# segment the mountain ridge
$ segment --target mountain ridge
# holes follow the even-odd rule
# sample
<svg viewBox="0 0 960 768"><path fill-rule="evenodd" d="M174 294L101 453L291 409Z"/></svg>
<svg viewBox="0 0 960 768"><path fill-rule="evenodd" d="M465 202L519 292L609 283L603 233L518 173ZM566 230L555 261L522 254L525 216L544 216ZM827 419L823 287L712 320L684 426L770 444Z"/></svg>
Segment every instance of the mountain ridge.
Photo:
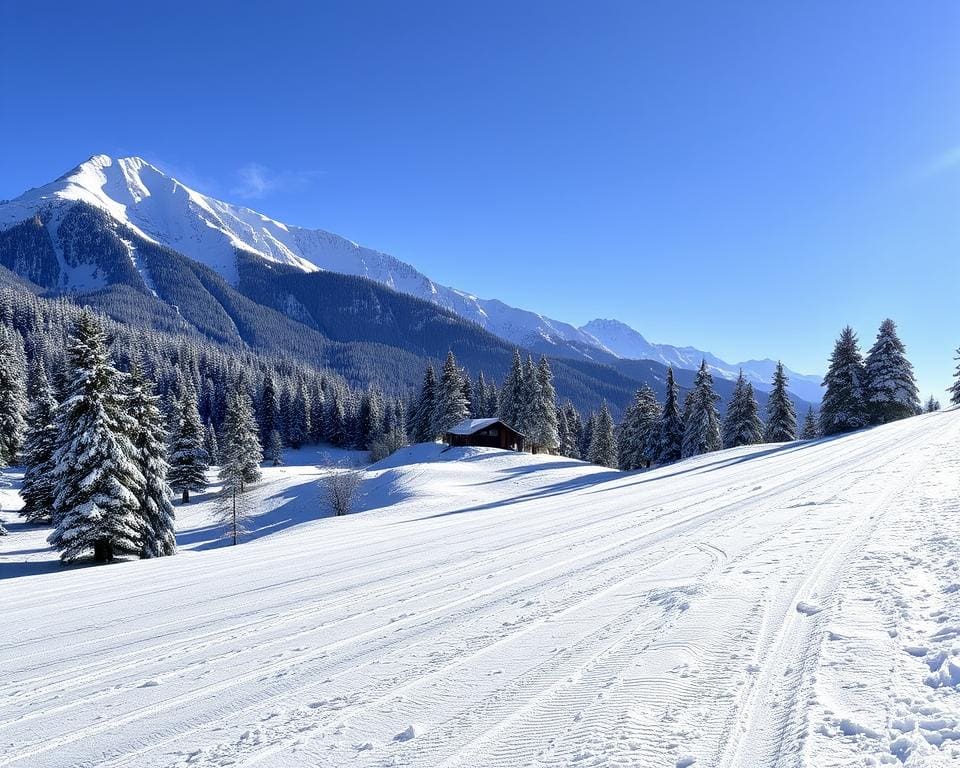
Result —
<svg viewBox="0 0 960 768"><path fill-rule="evenodd" d="M246 207L224 202L196 191L140 157L112 158L106 155L95 155L57 179L0 204L0 230L49 210L54 242L61 218L56 210L61 203L82 202L98 208L148 241L171 248L209 267L235 286L239 280L237 253L244 253L307 273L323 270L367 278L401 292L424 299L475 323L499 337L538 353L610 363L617 358L649 359L688 370L696 369L704 358L720 378L735 378L738 366L728 364L710 353L692 348L650 343L632 328L614 320L645 344L643 357L635 358L631 350L596 332L590 323L580 328L527 309L513 307L497 299L481 299L466 291L441 285L406 262L333 233L289 225ZM95 290L104 286L103 277L69 264L62 253L56 253L68 290ZM814 386L792 371L794 393L808 400L819 401L819 379ZM767 379L747 366L745 371L758 388L770 387ZM149 283L131 251L131 264Z"/></svg>

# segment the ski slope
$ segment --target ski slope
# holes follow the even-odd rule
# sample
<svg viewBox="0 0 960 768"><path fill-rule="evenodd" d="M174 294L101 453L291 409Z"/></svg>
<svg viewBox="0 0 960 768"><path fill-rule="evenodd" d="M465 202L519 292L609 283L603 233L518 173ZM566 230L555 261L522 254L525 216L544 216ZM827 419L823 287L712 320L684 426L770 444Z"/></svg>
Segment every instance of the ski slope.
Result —
<svg viewBox="0 0 960 768"><path fill-rule="evenodd" d="M214 548L204 500L182 515L184 550L175 558L51 571L41 532L16 526L0 544L0 574L33 573L0 581L0 766L477 766L691 766L730 767L887 765L960 765L960 412L954 409L835 439L726 451L646 473L619 474L559 458L419 445L369 470L360 515L316 519L316 469L310 464L267 470L257 493L266 517L258 538L239 547ZM16 506L8 489L4 509Z"/></svg>

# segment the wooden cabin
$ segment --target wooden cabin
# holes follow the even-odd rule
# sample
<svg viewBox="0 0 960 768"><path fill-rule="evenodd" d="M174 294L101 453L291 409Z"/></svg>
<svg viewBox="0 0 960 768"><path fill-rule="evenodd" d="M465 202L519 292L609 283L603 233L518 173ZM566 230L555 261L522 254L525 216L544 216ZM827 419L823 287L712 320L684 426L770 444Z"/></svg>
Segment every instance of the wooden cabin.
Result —
<svg viewBox="0 0 960 768"><path fill-rule="evenodd" d="M489 447L507 450L523 451L524 436L501 420L496 418L464 420L453 427L444 435L444 442L451 446L470 446Z"/></svg>

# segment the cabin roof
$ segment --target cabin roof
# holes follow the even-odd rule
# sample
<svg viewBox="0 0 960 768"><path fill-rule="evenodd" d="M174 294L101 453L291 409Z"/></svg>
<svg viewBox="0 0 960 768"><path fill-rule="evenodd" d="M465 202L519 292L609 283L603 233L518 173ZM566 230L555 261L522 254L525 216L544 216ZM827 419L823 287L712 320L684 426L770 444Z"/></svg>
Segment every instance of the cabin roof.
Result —
<svg viewBox="0 0 960 768"><path fill-rule="evenodd" d="M485 418L481 419L467 419L457 424L448 430L448 434L461 435L470 435L496 424L500 424L519 435L521 434L498 418Z"/></svg>

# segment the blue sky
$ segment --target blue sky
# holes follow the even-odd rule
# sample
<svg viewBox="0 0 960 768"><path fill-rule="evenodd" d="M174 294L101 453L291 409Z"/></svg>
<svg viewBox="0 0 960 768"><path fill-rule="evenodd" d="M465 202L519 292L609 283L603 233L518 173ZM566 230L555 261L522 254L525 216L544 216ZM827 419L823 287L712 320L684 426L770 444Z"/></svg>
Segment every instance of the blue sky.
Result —
<svg viewBox="0 0 960 768"><path fill-rule="evenodd" d="M140 154L205 192L247 204L284 221L327 229L402 257L439 281L579 324L597 316L621 318L655 341L701 346L729 360L778 355L801 372L821 372L839 329L849 322L867 347L884 316L897 320L926 394L947 386L960 333L960 4L953 2L685 2L275 3L229 3L116 3L1 4L0 198L57 177L93 153Z"/></svg>

